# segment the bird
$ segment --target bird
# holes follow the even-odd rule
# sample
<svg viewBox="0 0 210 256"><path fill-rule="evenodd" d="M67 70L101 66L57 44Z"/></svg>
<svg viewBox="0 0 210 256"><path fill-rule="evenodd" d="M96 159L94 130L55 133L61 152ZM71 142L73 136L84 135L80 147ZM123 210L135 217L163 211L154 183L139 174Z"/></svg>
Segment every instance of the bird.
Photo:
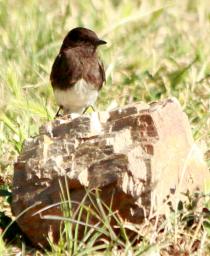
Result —
<svg viewBox="0 0 210 256"><path fill-rule="evenodd" d="M107 42L99 38L95 32L87 28L81 27L76 27L68 32L63 41L58 54L56 57L51 70L50 79L56 101L59 107L56 117L59 116L60 109L62 109L64 115L72 113L84 114L88 107L93 105L97 99L100 90L105 82L105 74L103 62L98 58L97 51L98 46L106 44Z"/></svg>

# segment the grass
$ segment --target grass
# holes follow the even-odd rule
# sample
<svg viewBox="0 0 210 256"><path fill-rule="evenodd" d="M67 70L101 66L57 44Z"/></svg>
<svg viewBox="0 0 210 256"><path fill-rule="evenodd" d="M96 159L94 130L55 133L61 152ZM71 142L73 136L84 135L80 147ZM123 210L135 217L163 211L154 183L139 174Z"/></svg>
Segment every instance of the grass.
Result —
<svg viewBox="0 0 210 256"><path fill-rule="evenodd" d="M52 64L65 34L72 28L76 26L83 26L94 29L104 40L108 41L108 45L100 49L100 55L105 65L106 70L107 82L100 94L97 104L97 109L105 109L115 104L122 105L135 101L143 100L147 102L171 96L177 97L187 114L189 118L195 140L202 145L210 167L210 46L209 42L210 26L210 8L208 0L188 0L176 1L154 0L131 1L127 0L101 0L73 1L63 0L59 1L51 0L45 2L38 0L0 0L0 96L0 180L7 188L11 186L13 171L13 164L21 150L23 141L28 137L36 134L43 123L53 118L57 108L49 81L49 76ZM206 249L209 245L209 238L200 228L197 233L197 238L205 244ZM9 212L10 208L4 197L0 197L0 204L5 212ZM9 253L13 251L0 240L0 252L3 247ZM165 233L165 239L170 242L172 237ZM173 221L168 219L166 227L169 228ZM179 231L183 230L182 221L177 227ZM148 242L153 238L148 237Z"/></svg>

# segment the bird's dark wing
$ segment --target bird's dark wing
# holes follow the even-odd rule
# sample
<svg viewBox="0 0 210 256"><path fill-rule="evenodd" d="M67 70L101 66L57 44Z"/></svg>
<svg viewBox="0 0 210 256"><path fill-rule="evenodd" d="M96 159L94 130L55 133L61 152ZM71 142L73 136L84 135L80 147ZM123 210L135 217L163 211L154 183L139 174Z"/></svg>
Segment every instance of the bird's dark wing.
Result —
<svg viewBox="0 0 210 256"><path fill-rule="evenodd" d="M81 64L76 56L74 56L74 52L70 50L69 50L59 54L56 58L52 67L50 78L53 88L57 88L65 90L65 89L70 87L74 85L82 76L82 69Z"/></svg>
<svg viewBox="0 0 210 256"><path fill-rule="evenodd" d="M106 77L104 69L104 66L102 61L98 60L98 63L100 76L101 80L100 78L101 81L99 87L99 91L102 87L104 82L106 83Z"/></svg>
<svg viewBox="0 0 210 256"><path fill-rule="evenodd" d="M104 67L103 62L99 60L98 62L99 66L99 69L102 80L102 82L99 89L101 89L101 88L104 82L105 83L106 83L106 79Z"/></svg>

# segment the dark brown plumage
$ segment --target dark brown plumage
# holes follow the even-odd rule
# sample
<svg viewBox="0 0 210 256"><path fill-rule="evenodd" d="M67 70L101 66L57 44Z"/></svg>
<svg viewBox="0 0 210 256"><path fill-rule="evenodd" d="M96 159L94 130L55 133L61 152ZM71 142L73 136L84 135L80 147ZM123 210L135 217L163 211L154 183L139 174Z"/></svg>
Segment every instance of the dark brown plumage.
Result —
<svg viewBox="0 0 210 256"><path fill-rule="evenodd" d="M105 74L103 65L98 58L96 50L98 46L107 43L104 41L99 39L95 33L89 29L78 27L69 32L64 39L58 55L55 60L53 65L50 77L51 82L58 105L63 109L65 114L74 112L81 113L89 106L93 104L97 98L98 92L101 88L105 80Z"/></svg>

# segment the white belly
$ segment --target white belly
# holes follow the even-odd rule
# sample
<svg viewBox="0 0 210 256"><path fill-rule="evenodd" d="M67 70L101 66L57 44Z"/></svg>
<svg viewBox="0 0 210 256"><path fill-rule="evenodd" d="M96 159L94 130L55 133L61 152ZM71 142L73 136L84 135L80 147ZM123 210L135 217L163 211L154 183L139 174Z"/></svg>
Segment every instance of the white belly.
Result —
<svg viewBox="0 0 210 256"><path fill-rule="evenodd" d="M98 96L98 91L88 84L82 79L81 78L74 86L69 89L65 90L55 89L54 90L55 97L58 104L58 105L63 106L64 112L65 114L70 113L82 113L86 107L94 104Z"/></svg>

